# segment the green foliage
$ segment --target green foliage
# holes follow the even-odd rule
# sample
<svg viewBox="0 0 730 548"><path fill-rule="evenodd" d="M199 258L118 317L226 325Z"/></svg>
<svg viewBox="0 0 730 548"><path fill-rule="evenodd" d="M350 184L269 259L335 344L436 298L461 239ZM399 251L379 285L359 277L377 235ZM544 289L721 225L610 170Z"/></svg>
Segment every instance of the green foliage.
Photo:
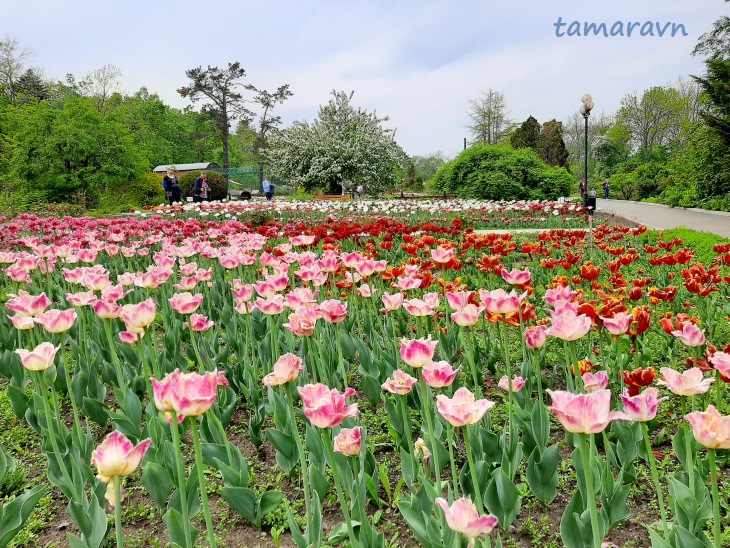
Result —
<svg viewBox="0 0 730 548"><path fill-rule="evenodd" d="M510 144L514 149L527 148L537 151L541 127L538 121L533 116L529 116L527 120L520 125L520 127L515 130L510 137Z"/></svg>
<svg viewBox="0 0 730 548"><path fill-rule="evenodd" d="M226 198L228 194L228 187L226 178L219 173L214 171L206 170L207 181L210 188L208 196L209 200L221 200ZM191 171L182 176L179 183L183 200L187 197L192 197L194 194L194 185L196 180L200 175L201 171Z"/></svg>
<svg viewBox="0 0 730 548"><path fill-rule="evenodd" d="M555 167L564 167L569 170L568 157L568 153L563 138L563 131L562 124L554 119L543 124L542 129L539 135L536 151L547 165Z"/></svg>
<svg viewBox="0 0 730 548"><path fill-rule="evenodd" d="M638 197L643 199L655 196L660 193L660 188L663 184L669 175L669 171L666 166L655 162L650 163L639 166L635 172L635 180L637 189Z"/></svg>
<svg viewBox="0 0 730 548"><path fill-rule="evenodd" d="M538 199L554 199L569 194L573 178L564 168L553 168L546 166L534 152L528 149L514 150L505 145L491 146L478 145L465 151L439 171L433 179L431 187L434 191L455 194L461 197L501 200Z"/></svg>
<svg viewBox="0 0 730 548"><path fill-rule="evenodd" d="M636 180L636 176L634 172L628 173L617 173L611 176L609 181L610 183L611 191L616 194L621 198L627 200L633 200L638 197L638 193Z"/></svg>

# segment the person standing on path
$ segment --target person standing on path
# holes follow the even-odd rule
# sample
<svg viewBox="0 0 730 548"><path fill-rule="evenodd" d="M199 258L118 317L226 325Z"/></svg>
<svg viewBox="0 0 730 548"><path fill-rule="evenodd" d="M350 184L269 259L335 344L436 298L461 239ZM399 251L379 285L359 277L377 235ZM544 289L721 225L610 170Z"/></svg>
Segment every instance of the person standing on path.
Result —
<svg viewBox="0 0 730 548"><path fill-rule="evenodd" d="M610 185L608 179L606 179L603 184L604 194L605 199L608 199L609 197L610 189Z"/></svg>
<svg viewBox="0 0 730 548"><path fill-rule="evenodd" d="M195 181L194 190L194 202L200 202L207 201L208 195L209 187L207 183L207 177L205 172L201 172L200 177Z"/></svg>
<svg viewBox="0 0 730 548"><path fill-rule="evenodd" d="M181 193L179 185L179 180L176 175L173 167L170 167L163 179L163 184L166 194L166 198L170 201L170 205L181 200Z"/></svg>
<svg viewBox="0 0 730 548"><path fill-rule="evenodd" d="M264 180L262 184L265 196L267 201L271 201L271 200L273 196L272 185L269 179L269 176L265 176Z"/></svg>

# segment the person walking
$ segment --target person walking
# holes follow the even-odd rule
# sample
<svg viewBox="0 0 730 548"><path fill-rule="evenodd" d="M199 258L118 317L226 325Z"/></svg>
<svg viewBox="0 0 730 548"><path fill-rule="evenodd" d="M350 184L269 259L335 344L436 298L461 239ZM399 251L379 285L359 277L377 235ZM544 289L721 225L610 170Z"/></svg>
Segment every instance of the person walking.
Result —
<svg viewBox="0 0 730 548"><path fill-rule="evenodd" d="M604 195L605 199L609 199L610 187L610 185L608 179L606 179L603 184Z"/></svg>
<svg viewBox="0 0 730 548"><path fill-rule="evenodd" d="M201 172L200 177L195 181L194 190L194 202L200 202L207 201L208 197L209 187L207 181L207 176L205 172Z"/></svg>
<svg viewBox="0 0 730 548"><path fill-rule="evenodd" d="M267 201L271 201L271 200L273 196L273 191L272 184L269 179L269 176L265 176L264 180L262 184L265 195Z"/></svg>
<svg viewBox="0 0 730 548"><path fill-rule="evenodd" d="M171 206L176 202L181 201L181 193L179 185L179 180L176 175L174 167L170 167L167 172L167 173L163 178L163 187L166 193L166 197L169 201Z"/></svg>

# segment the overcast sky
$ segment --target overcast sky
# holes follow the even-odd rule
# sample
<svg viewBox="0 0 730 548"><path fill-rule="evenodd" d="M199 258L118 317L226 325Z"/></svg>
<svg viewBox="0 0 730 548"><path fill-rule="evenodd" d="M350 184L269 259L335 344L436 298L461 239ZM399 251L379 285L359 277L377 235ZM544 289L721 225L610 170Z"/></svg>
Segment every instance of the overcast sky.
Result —
<svg viewBox="0 0 730 548"><path fill-rule="evenodd" d="M522 121L532 114L541 122L554 118L563 119L579 108L582 94L592 93L596 111L614 112L625 94L703 72L702 60L689 56L700 35L719 17L730 12L730 5L722 0L570 0L260 0L124 0L118 3L105 0L30 0L5 4L0 31L35 52L28 64L42 68L48 78L61 79L69 72L78 78L109 63L123 71L123 90L130 94L144 86L173 106L182 108L190 104L174 91L187 83L184 70L199 66L224 66L238 60L246 70L248 83L271 90L287 82L294 94L278 111L285 126L297 119L314 120L320 104L327 103L331 90L355 91L354 104L390 117L388 127L397 128L396 139L410 156L441 151L451 156L461 151L466 131L468 102L490 87L505 94L513 120ZM635 27L632 37L555 37L558 16L565 22L606 23L609 30L616 21L684 24L688 37L668 30L663 37L641 36Z"/></svg>

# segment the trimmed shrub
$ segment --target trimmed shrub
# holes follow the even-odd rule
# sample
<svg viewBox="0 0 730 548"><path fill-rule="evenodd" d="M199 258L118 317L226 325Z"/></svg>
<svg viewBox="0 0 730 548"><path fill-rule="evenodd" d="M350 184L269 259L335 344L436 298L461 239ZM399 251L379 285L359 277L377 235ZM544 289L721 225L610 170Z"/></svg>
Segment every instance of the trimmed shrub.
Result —
<svg viewBox="0 0 730 548"><path fill-rule="evenodd" d="M553 168L545 164L534 151L527 149L514 150L504 145L491 146L477 145L461 153L458 157L441 168L429 182L429 188L438 193L444 192L466 198L475 198L495 200L549 199L555 199L569 194L573 178L564 168Z"/></svg>
<svg viewBox="0 0 730 548"><path fill-rule="evenodd" d="M205 170L208 184L210 188L208 200L221 200L227 198L228 194L228 186L226 178L217 172L209 170ZM194 193L194 185L201 172L196 170L187 173L182 176L179 183L183 202L188 197L193 197Z"/></svg>

